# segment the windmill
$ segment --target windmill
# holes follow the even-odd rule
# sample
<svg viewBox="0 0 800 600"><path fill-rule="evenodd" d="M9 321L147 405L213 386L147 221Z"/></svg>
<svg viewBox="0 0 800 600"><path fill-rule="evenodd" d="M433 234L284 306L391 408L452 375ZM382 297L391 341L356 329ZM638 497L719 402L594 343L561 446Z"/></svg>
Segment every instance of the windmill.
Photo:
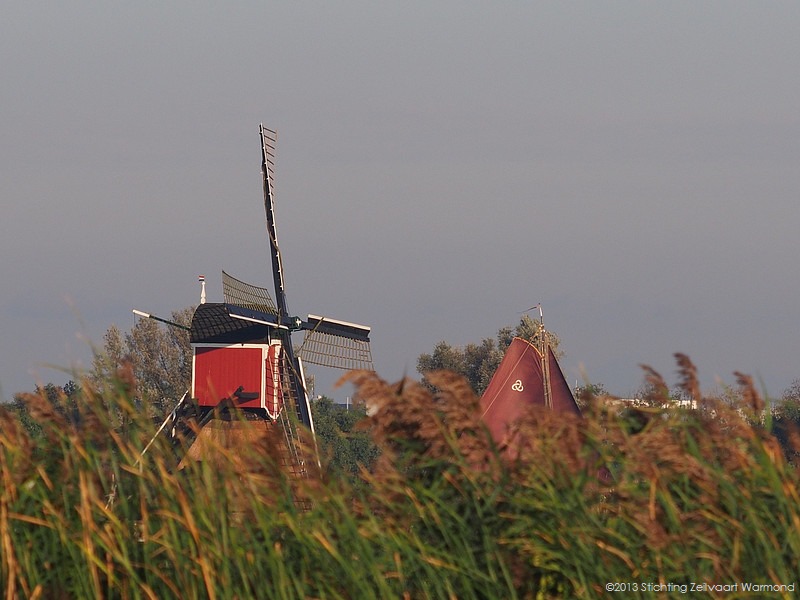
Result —
<svg viewBox="0 0 800 600"><path fill-rule="evenodd" d="M192 387L158 429L176 441L198 430L187 426L188 417L194 418L201 430L223 411L238 411L251 420L261 420L270 425L280 423L290 451L297 436L293 418L286 411L295 412L298 422L313 431L313 421L303 362L343 369L372 369L369 327L327 317L309 314L305 319L292 315L287 306L283 265L277 238L274 204L274 158L277 134L261 124L259 128L262 150L262 171L267 234L273 275L274 299L267 288L246 283L222 271L224 303L205 303L205 278L201 276L202 291L201 301L194 313L190 329L190 340L193 350ZM304 337L301 347L295 350L292 335L303 331Z"/></svg>

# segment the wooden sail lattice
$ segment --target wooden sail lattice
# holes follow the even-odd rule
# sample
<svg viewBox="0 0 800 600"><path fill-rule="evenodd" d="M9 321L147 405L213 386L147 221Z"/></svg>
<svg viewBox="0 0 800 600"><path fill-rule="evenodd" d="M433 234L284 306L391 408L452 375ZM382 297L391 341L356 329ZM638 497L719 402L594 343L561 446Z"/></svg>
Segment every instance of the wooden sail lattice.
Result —
<svg viewBox="0 0 800 600"><path fill-rule="evenodd" d="M304 362L318 365L346 370L361 369L374 370L370 345L369 341L359 340L313 330L306 330L303 343L298 353Z"/></svg>
<svg viewBox="0 0 800 600"><path fill-rule="evenodd" d="M279 371L281 375L281 388L283 392L283 409L279 412L278 420L283 431L286 448L288 452L284 466L288 468L294 476L304 478L308 476L307 466L301 446L302 442L297 425L302 419L302 415L299 409L299 402L307 402L307 398L297 398L291 377L303 377L298 373L294 372L294 368L288 360L285 353L281 352L279 356L281 365ZM301 393L308 394L304 389Z"/></svg>
<svg viewBox="0 0 800 600"><path fill-rule="evenodd" d="M275 303L267 289L249 284L237 279L223 271L222 274L224 299L226 304L232 305L276 315L279 314Z"/></svg>
<svg viewBox="0 0 800 600"><path fill-rule="evenodd" d="M274 171L275 155L277 140L277 132L262 126L261 129L263 135L262 139L266 161L267 169L267 173L271 190L274 190Z"/></svg>

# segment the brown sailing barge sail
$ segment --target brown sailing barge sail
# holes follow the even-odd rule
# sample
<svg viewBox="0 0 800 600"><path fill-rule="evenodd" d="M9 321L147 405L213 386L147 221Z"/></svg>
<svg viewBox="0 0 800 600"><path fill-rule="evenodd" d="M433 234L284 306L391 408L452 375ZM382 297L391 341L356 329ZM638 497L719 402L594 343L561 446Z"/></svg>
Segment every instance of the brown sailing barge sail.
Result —
<svg viewBox="0 0 800 600"><path fill-rule="evenodd" d="M547 407L556 412L565 412L580 416L580 411L550 345L544 340L540 348L523 339L518 337L513 340L481 399L481 409L482 417L496 443L502 447L508 447L509 443L513 446L513 442L509 438L511 426L532 406ZM542 337L546 340L546 334Z"/></svg>

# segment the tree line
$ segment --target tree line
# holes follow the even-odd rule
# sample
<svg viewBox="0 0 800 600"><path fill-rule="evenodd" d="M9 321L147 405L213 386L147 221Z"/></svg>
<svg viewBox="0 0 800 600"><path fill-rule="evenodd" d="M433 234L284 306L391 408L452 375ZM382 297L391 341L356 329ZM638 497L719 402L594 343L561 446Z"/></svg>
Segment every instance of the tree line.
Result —
<svg viewBox="0 0 800 600"><path fill-rule="evenodd" d="M113 375L121 369L131 369L135 389L132 395L144 410L149 410L155 422L170 411L191 385L192 352L188 330L162 325L153 319L138 319L131 329L124 333L113 324L104 335L102 349L96 352L91 369L85 376L100 394L107 382L118 380ZM429 386L424 374L440 370L448 370L459 374L467 380L477 397L483 393L514 337L520 337L536 345L540 344L543 328L539 322L525 314L516 325L501 327L495 336L461 346L440 340L429 353L423 353L418 357L416 366L423 383ZM333 468L353 474L357 473L357 465L370 462L376 454L364 433L355 432L355 424L366 415L364 407L356 406L348 412L328 398L321 398L313 402L314 419L323 450L328 453ZM800 454L792 450L791 440L795 431L800 429L800 379L796 379L770 406L771 428L791 459L800 461ZM76 407L80 400L81 386L72 379L62 386L50 383L36 388L35 393L43 394L66 416L77 414ZM603 384L586 383L575 391L580 405L587 397L608 396ZM26 425L35 429L37 424L26 414L25 393L14 394L12 407ZM171 321L189 327L195 307L187 307L171 312ZM733 405L741 401L736 389L724 388L721 399ZM558 357L563 356L560 339L555 334L547 332L548 342ZM682 399L686 394L677 386L668 392L671 399ZM640 397L653 397L645 383L639 391Z"/></svg>

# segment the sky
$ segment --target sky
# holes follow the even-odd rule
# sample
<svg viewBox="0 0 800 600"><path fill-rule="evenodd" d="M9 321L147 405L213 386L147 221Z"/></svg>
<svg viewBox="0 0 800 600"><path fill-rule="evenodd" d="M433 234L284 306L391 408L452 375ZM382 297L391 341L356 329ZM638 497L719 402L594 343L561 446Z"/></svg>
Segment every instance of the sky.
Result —
<svg viewBox="0 0 800 600"><path fill-rule="evenodd" d="M442 340L461 345L494 336L499 328L517 323L526 309L541 302L547 328L560 337L566 380L597 383L624 397L641 386L646 363L677 384L674 352L689 354L705 388L734 383L733 370L751 374L773 396L800 377L798 318L800 235L800 4L793 2L381 2L289 3L267 2L63 3L5 2L0 22L2 137L0 144L0 399L44 382L63 384L90 361L108 326L132 327L134 308L161 315L199 302L198 274L206 275L209 301L222 301L221 269L253 284L272 285L260 176L259 122L278 131L275 183L277 227L291 312L321 314L371 326L376 371L388 381L416 375L416 358Z"/></svg>

